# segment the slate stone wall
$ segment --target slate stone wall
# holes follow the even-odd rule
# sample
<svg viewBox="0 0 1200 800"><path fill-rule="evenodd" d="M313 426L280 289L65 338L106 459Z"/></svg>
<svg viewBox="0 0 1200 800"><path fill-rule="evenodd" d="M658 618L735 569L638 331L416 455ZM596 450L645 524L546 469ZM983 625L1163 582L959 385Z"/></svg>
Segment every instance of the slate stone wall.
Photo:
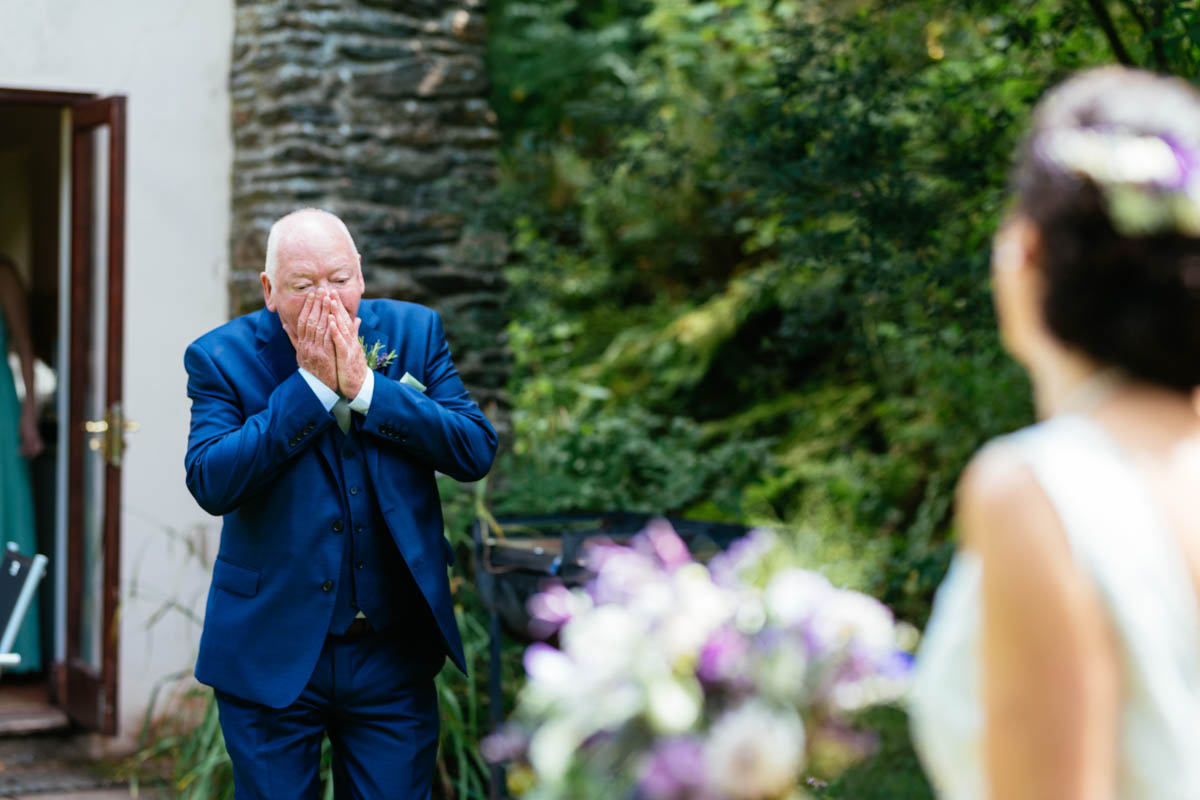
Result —
<svg viewBox="0 0 1200 800"><path fill-rule="evenodd" d="M287 212L306 205L325 208L343 217L359 247L369 296L405 299L433 306L442 313L458 369L481 407L502 402L509 361L503 335L501 264L506 250L503 238L472 223L472 204L493 185L498 137L495 118L486 101L488 82L484 57L486 33L484 0L238 0L231 77L235 147L230 291L233 314L261 308L260 275L270 223Z"/></svg>

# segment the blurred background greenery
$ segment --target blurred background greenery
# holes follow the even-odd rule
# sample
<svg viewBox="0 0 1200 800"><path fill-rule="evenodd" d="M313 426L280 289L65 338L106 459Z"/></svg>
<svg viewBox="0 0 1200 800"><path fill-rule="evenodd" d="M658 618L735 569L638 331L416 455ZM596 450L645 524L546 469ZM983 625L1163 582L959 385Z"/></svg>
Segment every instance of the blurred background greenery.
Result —
<svg viewBox="0 0 1200 800"><path fill-rule="evenodd" d="M921 627L953 548L952 501L956 479L972 452L988 439L1033 420L1025 376L1003 353L995 331L988 281L989 240L1004 210L1007 169L1032 105L1045 89L1080 67L1119 60L1194 79L1200 59L1200 14L1196 0L715 0L490 0L490 72L502 136L500 182L494 196L471 199L475 226L505 232L511 248L507 263L512 437L491 475L485 503L495 514L617 508L784 527L802 544L812 564L836 582L870 592ZM461 552L454 579L472 674L442 673L444 736L437 792L443 797L484 798L485 772L476 744L486 730L486 627L472 580L467 529L479 502L470 489L445 482L448 534ZM884 733L879 754L819 793L828 798L914 798L931 796L907 745L904 714L884 710L867 720ZM516 646L506 650L506 689L515 692L521 676Z"/></svg>

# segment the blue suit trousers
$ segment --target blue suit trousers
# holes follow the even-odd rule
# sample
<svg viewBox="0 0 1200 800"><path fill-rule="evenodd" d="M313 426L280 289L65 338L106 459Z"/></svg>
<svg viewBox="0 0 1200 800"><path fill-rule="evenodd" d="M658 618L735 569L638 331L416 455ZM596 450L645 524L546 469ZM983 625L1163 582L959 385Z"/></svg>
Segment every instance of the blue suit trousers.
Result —
<svg viewBox="0 0 1200 800"><path fill-rule="evenodd" d="M437 699L434 678L446 659L443 655L431 656L428 646L413 648L397 634L385 630L357 640L328 635L311 678L296 701L280 710L216 691L221 725L233 766L236 800L320 800L319 763L323 736L328 735L332 745L334 790L337 800L427 800L431 794L439 734Z"/></svg>

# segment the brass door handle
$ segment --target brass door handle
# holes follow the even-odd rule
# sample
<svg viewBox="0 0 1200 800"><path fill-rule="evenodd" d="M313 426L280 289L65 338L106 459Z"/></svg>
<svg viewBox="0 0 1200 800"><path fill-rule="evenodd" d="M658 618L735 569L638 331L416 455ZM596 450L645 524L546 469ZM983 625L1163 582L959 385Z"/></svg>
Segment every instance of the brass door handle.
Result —
<svg viewBox="0 0 1200 800"><path fill-rule="evenodd" d="M88 420L83 423L84 432L89 434L88 443L89 449L103 452L105 459L111 466L120 467L125 447L124 434L140 431L140 424L135 421L124 419L121 403L114 403L107 411L103 420Z"/></svg>

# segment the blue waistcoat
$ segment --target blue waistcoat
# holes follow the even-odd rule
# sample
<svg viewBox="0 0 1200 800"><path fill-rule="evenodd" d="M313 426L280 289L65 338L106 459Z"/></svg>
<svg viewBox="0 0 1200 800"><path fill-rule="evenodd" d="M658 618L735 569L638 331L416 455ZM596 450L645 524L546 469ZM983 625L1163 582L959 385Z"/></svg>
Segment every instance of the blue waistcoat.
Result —
<svg viewBox="0 0 1200 800"><path fill-rule="evenodd" d="M404 620L406 634L425 636L429 631L433 618L383 520L368 473L365 454L361 443L360 416L355 413L349 434L344 434L336 427L330 427L321 446L332 447L338 457L330 459L339 472L344 520L340 534L343 540L343 552L334 608L328 631L335 634L343 634L361 610L376 631L391 628L398 619Z"/></svg>

